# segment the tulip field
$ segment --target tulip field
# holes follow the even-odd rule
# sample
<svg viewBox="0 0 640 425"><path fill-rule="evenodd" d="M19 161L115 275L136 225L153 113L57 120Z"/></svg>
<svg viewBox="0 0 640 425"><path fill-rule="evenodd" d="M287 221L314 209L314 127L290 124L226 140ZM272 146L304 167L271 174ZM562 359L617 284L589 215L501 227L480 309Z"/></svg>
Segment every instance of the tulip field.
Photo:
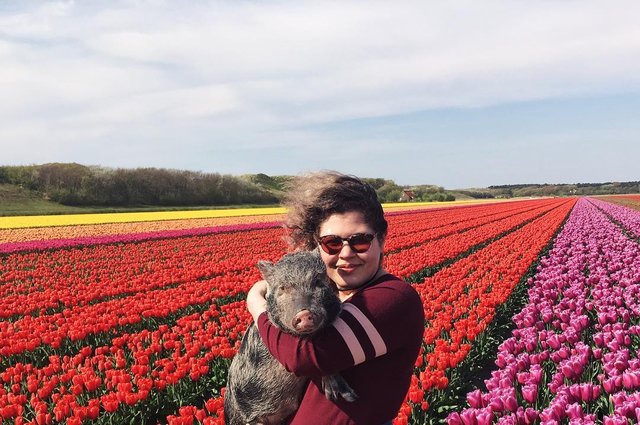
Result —
<svg viewBox="0 0 640 425"><path fill-rule="evenodd" d="M628 207L633 209L640 210L640 194L628 194L622 195L602 196L598 198L606 201Z"/></svg>
<svg viewBox="0 0 640 425"><path fill-rule="evenodd" d="M384 208L390 229L385 245L384 267L412 284L423 299L425 315L424 338L410 388L394 424L532 424L589 423L624 424L640 422L640 212L640 197L544 198L432 208ZM0 226L0 416L3 424L224 424L223 405L226 371L251 320L244 302L248 290L260 277L257 260L278 260L286 251L281 209L265 215L250 214L216 218L194 217L55 224L37 222Z"/></svg>

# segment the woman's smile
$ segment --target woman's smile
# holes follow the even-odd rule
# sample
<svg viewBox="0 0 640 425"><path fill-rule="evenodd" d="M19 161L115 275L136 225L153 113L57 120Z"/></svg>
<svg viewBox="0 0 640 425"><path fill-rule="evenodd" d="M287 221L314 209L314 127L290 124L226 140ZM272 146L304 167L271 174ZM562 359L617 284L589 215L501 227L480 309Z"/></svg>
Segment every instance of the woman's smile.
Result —
<svg viewBox="0 0 640 425"><path fill-rule="evenodd" d="M336 268L337 268L339 272L350 273L357 269L358 266L359 268L359 265L355 264L344 264L342 265L337 265Z"/></svg>

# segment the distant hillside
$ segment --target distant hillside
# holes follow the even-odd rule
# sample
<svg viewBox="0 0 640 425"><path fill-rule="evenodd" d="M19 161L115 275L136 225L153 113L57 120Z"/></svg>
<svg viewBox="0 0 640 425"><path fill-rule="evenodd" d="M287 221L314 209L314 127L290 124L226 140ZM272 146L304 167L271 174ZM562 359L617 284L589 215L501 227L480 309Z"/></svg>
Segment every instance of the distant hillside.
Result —
<svg viewBox="0 0 640 425"><path fill-rule="evenodd" d="M286 188L286 184L292 179L292 176L269 176L260 172L259 174L252 174L244 175L241 177L247 180L261 188L268 191L280 200Z"/></svg>
<svg viewBox="0 0 640 425"><path fill-rule="evenodd" d="M19 214L86 212L91 209L100 210L203 207L277 204L282 199L287 183L294 177L285 175L271 176L262 173L236 176L156 168L117 169L94 166L87 166L75 163L49 163L40 165L18 166L0 166L0 215ZM400 186L392 180L377 178L363 178L376 189L381 202L418 201L455 201L455 196L441 187L432 185Z"/></svg>
<svg viewBox="0 0 640 425"><path fill-rule="evenodd" d="M27 215L50 214L65 214L82 212L79 208L75 207L62 205L58 203L46 200L38 193L29 189L12 184L0 183L0 216L7 215Z"/></svg>
<svg viewBox="0 0 640 425"><path fill-rule="evenodd" d="M277 204L282 199L287 183L294 177L284 175L270 176L262 173L237 176L156 168L117 169L71 163L50 163L40 165L18 166L0 166L0 215L16 214L81 212L88 208L115 209L155 209L241 206ZM640 182L620 182L565 184L526 184L491 186L487 188L478 188L447 190L440 186L426 184L410 186L397 185L393 180L379 178L362 178L375 188L381 202L453 201L457 199L529 197L536 196L570 196L640 193Z"/></svg>
<svg viewBox="0 0 640 425"><path fill-rule="evenodd" d="M29 196L64 205L77 206L114 206L121 207L144 206L197 206L201 205L274 204L278 202L278 198L269 191L239 177L214 173L207 173L153 168L117 169L82 165L74 163L52 163L48 164L24 166L0 166L0 184L11 185L29 191Z"/></svg>

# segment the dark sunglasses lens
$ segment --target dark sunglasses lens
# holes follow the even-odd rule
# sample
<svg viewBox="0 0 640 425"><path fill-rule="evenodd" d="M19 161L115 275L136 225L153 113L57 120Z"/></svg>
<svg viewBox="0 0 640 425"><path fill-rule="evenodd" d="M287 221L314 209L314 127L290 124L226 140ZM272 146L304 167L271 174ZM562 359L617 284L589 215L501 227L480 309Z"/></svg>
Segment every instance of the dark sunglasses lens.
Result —
<svg viewBox="0 0 640 425"><path fill-rule="evenodd" d="M343 244L342 239L335 237L328 237L321 239L320 243L324 251L332 255L338 253L342 248Z"/></svg>
<svg viewBox="0 0 640 425"><path fill-rule="evenodd" d="M355 234L347 239L343 239L340 237L333 235L327 235L319 240L320 245L325 252L331 255L337 254L342 251L344 241L347 241L351 249L357 253L364 253L370 248L372 240L376 236L369 234Z"/></svg>
<svg viewBox="0 0 640 425"><path fill-rule="evenodd" d="M370 248L372 239L367 235L355 235L349 239L349 244L353 250L359 253L365 252Z"/></svg>

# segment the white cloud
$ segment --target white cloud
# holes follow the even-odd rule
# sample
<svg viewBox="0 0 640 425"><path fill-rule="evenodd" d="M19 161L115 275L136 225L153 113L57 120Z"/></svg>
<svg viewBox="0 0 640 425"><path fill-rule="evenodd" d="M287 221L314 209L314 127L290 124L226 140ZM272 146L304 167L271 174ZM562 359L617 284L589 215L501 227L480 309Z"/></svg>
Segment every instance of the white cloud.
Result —
<svg viewBox="0 0 640 425"><path fill-rule="evenodd" d="M21 142L31 147L53 139L70 146L95 143L98 152L108 135L134 135L140 141L158 136L154 128L170 135L190 127L204 132L190 135L194 140L227 140L234 134L238 148L262 143L283 144L288 135L277 131L310 124L407 113L428 109L478 107L531 100L640 91L640 3L630 0L604 4L599 1L462 1L450 2L410 1L244 1L132 1L28 2L0 7L0 87L4 96L0 108L0 147ZM22 161L31 154L25 151L5 157L10 161ZM316 140L311 133L303 134L310 140Z"/></svg>
<svg viewBox="0 0 640 425"><path fill-rule="evenodd" d="M604 7L598 2L461 2L442 4L430 2L271 2L215 2L199 3L121 2L112 7L94 2L91 7L68 3L50 4L1 19L9 36L34 41L20 44L20 51L3 55L3 61L19 81L44 86L44 92L63 90L71 100L101 100L109 93L127 98L131 92L172 90L224 84L241 93L249 109L261 109L264 104L282 106L285 121L291 107L301 119L337 119L445 106L473 106L567 94L621 90L640 87L640 30L634 19L640 7L635 1ZM2 81L9 79L5 70Z"/></svg>

